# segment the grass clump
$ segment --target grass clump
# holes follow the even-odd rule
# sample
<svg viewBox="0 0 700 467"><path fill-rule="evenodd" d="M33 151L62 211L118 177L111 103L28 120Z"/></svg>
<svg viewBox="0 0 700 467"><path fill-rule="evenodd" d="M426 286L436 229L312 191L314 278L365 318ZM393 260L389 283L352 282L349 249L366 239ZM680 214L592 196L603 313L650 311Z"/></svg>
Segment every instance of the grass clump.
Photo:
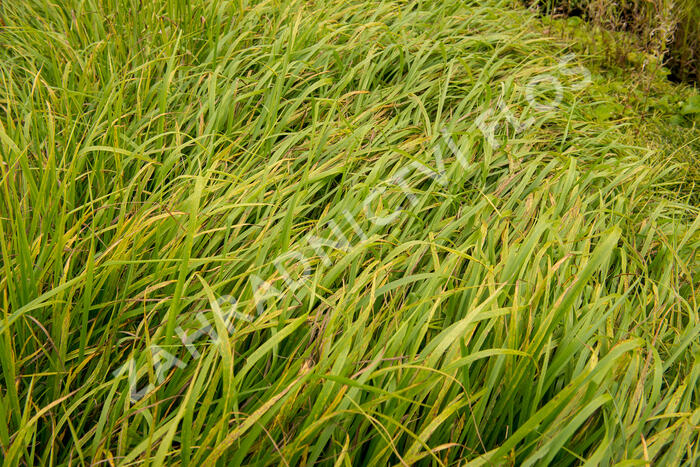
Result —
<svg viewBox="0 0 700 467"><path fill-rule="evenodd" d="M0 340L0 451L6 465L146 464L150 465L407 464L529 465L696 464L700 458L700 319L697 300L700 222L692 185L676 179L690 164L631 142L629 128L600 115L595 73L588 84L582 59L568 57L569 44L543 35L534 16L500 1L462 2L144 2L87 0L83 1L4 3L0 11L0 198L1 303ZM545 78L559 82L561 94L544 86L528 86Z"/></svg>

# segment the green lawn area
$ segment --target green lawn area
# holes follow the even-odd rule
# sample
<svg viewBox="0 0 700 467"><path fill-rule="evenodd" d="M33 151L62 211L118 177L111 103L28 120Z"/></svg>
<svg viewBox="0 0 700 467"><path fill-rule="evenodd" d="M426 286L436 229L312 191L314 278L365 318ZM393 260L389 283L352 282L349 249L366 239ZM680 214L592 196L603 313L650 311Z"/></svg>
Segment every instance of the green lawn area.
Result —
<svg viewBox="0 0 700 467"><path fill-rule="evenodd" d="M612 65L585 42L596 35L588 25L544 18L510 0L377 2L348 0L258 1L14 0L0 6L0 465L217 465L591 465L699 465L700 454L700 94L690 85L672 84L643 61Z"/></svg>

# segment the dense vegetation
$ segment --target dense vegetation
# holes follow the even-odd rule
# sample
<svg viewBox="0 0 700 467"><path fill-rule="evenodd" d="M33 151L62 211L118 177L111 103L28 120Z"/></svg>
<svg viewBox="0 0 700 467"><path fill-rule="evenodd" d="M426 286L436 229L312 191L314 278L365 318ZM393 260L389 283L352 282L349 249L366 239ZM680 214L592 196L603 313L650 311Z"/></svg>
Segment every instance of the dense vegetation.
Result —
<svg viewBox="0 0 700 467"><path fill-rule="evenodd" d="M4 465L289 465L309 464L543 465L696 465L700 460L700 330L699 103L696 89L611 71L566 33L510 1L460 2L431 1L371 2L328 0L281 2L78 0L52 2L3 2L0 8L0 453Z"/></svg>
<svg viewBox="0 0 700 467"><path fill-rule="evenodd" d="M672 79L700 82L700 3L696 0L531 0L529 4L540 9L544 13L551 16L569 16L582 17L606 31L625 31L631 33L622 41L619 35L612 39L606 41L606 49L619 60L624 58L632 49L641 49L663 60L670 70Z"/></svg>

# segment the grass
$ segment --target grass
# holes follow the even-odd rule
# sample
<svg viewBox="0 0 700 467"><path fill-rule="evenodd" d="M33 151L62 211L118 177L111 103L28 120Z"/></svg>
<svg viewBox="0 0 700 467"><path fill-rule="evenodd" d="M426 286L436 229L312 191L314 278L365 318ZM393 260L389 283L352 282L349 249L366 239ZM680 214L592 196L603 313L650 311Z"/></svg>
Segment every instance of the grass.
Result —
<svg viewBox="0 0 700 467"><path fill-rule="evenodd" d="M470 2L239 1L155 2L78 0L65 2L4 2L0 8L0 228L2 320L0 324L0 451L5 465L296 465L300 464L561 465L696 465L700 460L700 317L698 308L700 221L693 159L668 153L636 137L641 118L599 118L605 75L594 71L591 87L581 86L581 74L561 73L557 65L574 43L546 35L537 17L504 1ZM559 106L549 110L527 100L527 83L545 73L559 78L563 90ZM492 146L477 122L499 99L527 128L505 123L494 130ZM572 66L594 66L587 56L575 57ZM152 389L132 401L132 387L148 389ZM553 94L540 86L539 103ZM399 206L391 222L378 222ZM235 298L237 315L228 315Z"/></svg>

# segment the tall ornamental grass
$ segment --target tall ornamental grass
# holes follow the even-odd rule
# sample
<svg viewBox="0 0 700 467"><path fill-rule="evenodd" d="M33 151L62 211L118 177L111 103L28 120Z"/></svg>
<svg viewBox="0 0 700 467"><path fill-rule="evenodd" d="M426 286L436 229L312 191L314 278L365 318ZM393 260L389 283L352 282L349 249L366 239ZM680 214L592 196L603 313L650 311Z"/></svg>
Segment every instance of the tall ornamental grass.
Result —
<svg viewBox="0 0 700 467"><path fill-rule="evenodd" d="M599 103L586 86L585 62L537 31L535 15L501 2L222 1L71 0L2 2L0 20L0 455L3 465L696 465L700 460L700 319L698 306L700 223L692 185L677 182L689 166L672 158L661 160L629 139L625 125L594 118Z"/></svg>

